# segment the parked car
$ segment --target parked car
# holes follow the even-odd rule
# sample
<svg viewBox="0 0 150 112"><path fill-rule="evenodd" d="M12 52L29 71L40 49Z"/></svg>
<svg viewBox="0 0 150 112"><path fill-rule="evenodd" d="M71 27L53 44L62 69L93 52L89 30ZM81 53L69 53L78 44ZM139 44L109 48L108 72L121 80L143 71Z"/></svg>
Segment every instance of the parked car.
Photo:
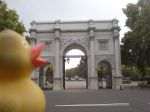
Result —
<svg viewBox="0 0 150 112"><path fill-rule="evenodd" d="M101 88L106 88L106 81L103 77L102 79L98 79L98 87Z"/></svg>
<svg viewBox="0 0 150 112"><path fill-rule="evenodd" d="M86 80L80 77L78 79L79 81L83 81Z"/></svg>
<svg viewBox="0 0 150 112"><path fill-rule="evenodd" d="M65 80L68 81L70 79L67 77L65 77Z"/></svg>
<svg viewBox="0 0 150 112"><path fill-rule="evenodd" d="M75 78L70 78L71 81L75 81Z"/></svg>

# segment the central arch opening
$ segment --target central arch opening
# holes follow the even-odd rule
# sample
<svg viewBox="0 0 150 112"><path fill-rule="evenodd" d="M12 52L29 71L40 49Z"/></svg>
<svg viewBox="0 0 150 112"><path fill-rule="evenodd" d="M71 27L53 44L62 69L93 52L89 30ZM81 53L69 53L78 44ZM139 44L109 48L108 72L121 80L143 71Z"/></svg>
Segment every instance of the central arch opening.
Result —
<svg viewBox="0 0 150 112"><path fill-rule="evenodd" d="M85 50L81 45L77 44L73 44L69 45L64 51L64 55L63 58L64 62L63 67L63 85L64 89L86 89L88 86L87 79L88 81L88 74L87 70L88 66L87 61L87 54Z"/></svg>

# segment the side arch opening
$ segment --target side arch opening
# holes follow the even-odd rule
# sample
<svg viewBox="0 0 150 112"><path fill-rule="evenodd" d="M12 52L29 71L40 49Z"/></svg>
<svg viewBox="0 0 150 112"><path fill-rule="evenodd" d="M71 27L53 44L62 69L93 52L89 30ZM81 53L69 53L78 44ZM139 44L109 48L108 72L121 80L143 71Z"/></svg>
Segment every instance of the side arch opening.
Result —
<svg viewBox="0 0 150 112"><path fill-rule="evenodd" d="M111 65L108 61L104 60L102 61L100 61L97 66L97 70L98 80L98 87L101 88L110 88L111 90L112 86L112 69Z"/></svg>
<svg viewBox="0 0 150 112"><path fill-rule="evenodd" d="M54 72L53 74L54 69L53 71L53 65L51 63L47 63L47 64L39 68L39 86L43 89L53 89L53 76Z"/></svg>

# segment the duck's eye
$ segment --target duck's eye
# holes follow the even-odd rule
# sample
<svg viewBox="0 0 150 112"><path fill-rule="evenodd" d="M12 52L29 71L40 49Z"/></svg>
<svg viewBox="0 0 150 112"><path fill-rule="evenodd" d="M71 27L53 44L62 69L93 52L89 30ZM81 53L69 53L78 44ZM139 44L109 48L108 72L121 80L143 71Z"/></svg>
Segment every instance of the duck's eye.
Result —
<svg viewBox="0 0 150 112"><path fill-rule="evenodd" d="M24 40L22 43L22 44L24 48L27 48L27 44Z"/></svg>

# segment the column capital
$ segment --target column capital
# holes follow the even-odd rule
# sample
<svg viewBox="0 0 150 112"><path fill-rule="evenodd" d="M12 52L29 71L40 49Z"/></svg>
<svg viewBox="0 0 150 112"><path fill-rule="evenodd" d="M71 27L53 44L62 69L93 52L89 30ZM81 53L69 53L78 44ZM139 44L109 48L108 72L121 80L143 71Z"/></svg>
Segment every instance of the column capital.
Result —
<svg viewBox="0 0 150 112"><path fill-rule="evenodd" d="M95 33L95 27L93 26L89 26L88 29L89 33L90 31L94 31Z"/></svg>
<svg viewBox="0 0 150 112"><path fill-rule="evenodd" d="M59 31L62 29L58 28L54 28L53 30L55 31L53 32L57 31L61 32Z"/></svg>
<svg viewBox="0 0 150 112"><path fill-rule="evenodd" d="M30 37L30 39L36 40L36 34L31 34Z"/></svg>
<svg viewBox="0 0 150 112"><path fill-rule="evenodd" d="M90 36L89 38L90 40L94 40L94 36Z"/></svg>
<svg viewBox="0 0 150 112"><path fill-rule="evenodd" d="M113 32L113 38L117 40L117 38L118 40L120 35L118 30L116 29L114 29Z"/></svg>
<svg viewBox="0 0 150 112"><path fill-rule="evenodd" d="M122 78L124 77L120 74L118 75L112 76L115 78Z"/></svg>
<svg viewBox="0 0 150 112"><path fill-rule="evenodd" d="M94 40L95 34L95 29L91 28L93 29L89 29L89 36L90 40Z"/></svg>
<svg viewBox="0 0 150 112"><path fill-rule="evenodd" d="M56 20L55 22L54 31L57 30L61 31L60 30L60 20Z"/></svg>
<svg viewBox="0 0 150 112"><path fill-rule="evenodd" d="M119 22L117 19L113 19L112 22L112 27L113 35L114 39L118 39L119 38L119 34L120 28L118 25L118 21Z"/></svg>
<svg viewBox="0 0 150 112"><path fill-rule="evenodd" d="M89 36L90 40L93 40L95 35L95 29L94 22L91 18L88 22L88 26Z"/></svg>
<svg viewBox="0 0 150 112"><path fill-rule="evenodd" d="M116 30L120 31L120 27L118 25L119 21L117 19L113 19L112 22L112 30L118 29Z"/></svg>
<svg viewBox="0 0 150 112"><path fill-rule="evenodd" d="M31 45L35 45L37 40L36 36L36 32L31 32L30 39L30 41Z"/></svg>
<svg viewBox="0 0 150 112"><path fill-rule="evenodd" d="M119 40L119 36L115 36L113 37L114 41L117 40Z"/></svg>
<svg viewBox="0 0 150 112"><path fill-rule="evenodd" d="M60 29L61 31L60 26L60 20L56 20L55 23L54 29L54 33L55 39L58 39L59 41L60 35Z"/></svg>
<svg viewBox="0 0 150 112"><path fill-rule="evenodd" d="M30 38L31 43L32 41L36 41L38 39L34 38Z"/></svg>
<svg viewBox="0 0 150 112"><path fill-rule="evenodd" d="M55 30L54 33L55 40L59 40L60 38L60 30Z"/></svg>
<svg viewBox="0 0 150 112"><path fill-rule="evenodd" d="M94 30L95 32L95 26L91 25L89 25L88 30L91 31L89 30Z"/></svg>
<svg viewBox="0 0 150 112"><path fill-rule="evenodd" d="M94 27L94 20L90 19L88 22L88 27L90 28Z"/></svg>
<svg viewBox="0 0 150 112"><path fill-rule="evenodd" d="M59 37L55 37L55 41L60 41L60 38Z"/></svg>
<svg viewBox="0 0 150 112"><path fill-rule="evenodd" d="M37 24L35 20L30 23L31 27L30 31L31 30L36 30L37 26L36 24Z"/></svg>
<svg viewBox="0 0 150 112"><path fill-rule="evenodd" d="M88 30L94 30L95 31L94 21L91 19L88 21Z"/></svg>

